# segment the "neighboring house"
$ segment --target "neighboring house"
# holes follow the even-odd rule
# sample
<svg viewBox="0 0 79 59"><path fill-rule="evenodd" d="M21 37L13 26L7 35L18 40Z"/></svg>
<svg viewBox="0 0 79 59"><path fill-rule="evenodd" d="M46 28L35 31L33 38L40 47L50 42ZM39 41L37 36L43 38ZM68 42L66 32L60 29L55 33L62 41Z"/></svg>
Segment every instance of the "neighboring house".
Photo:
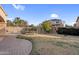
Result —
<svg viewBox="0 0 79 59"><path fill-rule="evenodd" d="M52 32L50 33L56 33L57 29L61 27L64 27L64 22L60 19L51 19L47 21L50 21L52 24ZM38 26L38 33L43 33L46 32L42 29L41 24Z"/></svg>
<svg viewBox="0 0 79 59"><path fill-rule="evenodd" d="M7 14L6 14L0 4L0 32L5 32L6 26L6 22L7 24L6 19Z"/></svg>
<svg viewBox="0 0 79 59"><path fill-rule="evenodd" d="M76 23L74 25L75 28L79 28L79 17L77 17Z"/></svg>
<svg viewBox="0 0 79 59"><path fill-rule="evenodd" d="M53 27L57 29L60 27L64 27L64 24L62 20L60 19L50 19L52 20L48 20L52 23L52 27Z"/></svg>
<svg viewBox="0 0 79 59"><path fill-rule="evenodd" d="M55 33L57 33L55 32L59 29L57 28L64 27L64 22L60 19L52 19L48 20L52 23L52 32Z"/></svg>

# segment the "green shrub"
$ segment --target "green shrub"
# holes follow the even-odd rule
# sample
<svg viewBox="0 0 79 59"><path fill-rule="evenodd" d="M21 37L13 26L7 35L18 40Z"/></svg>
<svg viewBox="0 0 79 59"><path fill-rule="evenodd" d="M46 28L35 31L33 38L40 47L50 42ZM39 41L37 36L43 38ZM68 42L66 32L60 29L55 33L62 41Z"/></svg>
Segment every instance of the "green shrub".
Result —
<svg viewBox="0 0 79 59"><path fill-rule="evenodd" d="M79 35L79 29L73 28L58 28L57 33L60 34L71 35Z"/></svg>

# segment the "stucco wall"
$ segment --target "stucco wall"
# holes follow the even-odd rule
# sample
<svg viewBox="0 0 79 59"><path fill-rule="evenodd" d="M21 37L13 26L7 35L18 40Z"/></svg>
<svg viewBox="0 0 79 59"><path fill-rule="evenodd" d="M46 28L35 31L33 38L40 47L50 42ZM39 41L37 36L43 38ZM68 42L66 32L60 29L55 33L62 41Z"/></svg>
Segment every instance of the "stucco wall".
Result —
<svg viewBox="0 0 79 59"><path fill-rule="evenodd" d="M6 18L7 16L4 11L2 7L0 5L0 34L4 34L6 27L6 26L7 20L6 22L7 19Z"/></svg>
<svg viewBox="0 0 79 59"><path fill-rule="evenodd" d="M7 28L6 26L7 33L20 33L20 31L25 27L14 27L8 26Z"/></svg>
<svg viewBox="0 0 79 59"><path fill-rule="evenodd" d="M4 20L6 23L6 16L7 16L4 12L1 6L0 9L0 15Z"/></svg>
<svg viewBox="0 0 79 59"><path fill-rule="evenodd" d="M79 28L79 20L77 23L76 21L76 26L74 27Z"/></svg>
<svg viewBox="0 0 79 59"><path fill-rule="evenodd" d="M0 29L6 28L5 27L6 24L4 22L0 22Z"/></svg>

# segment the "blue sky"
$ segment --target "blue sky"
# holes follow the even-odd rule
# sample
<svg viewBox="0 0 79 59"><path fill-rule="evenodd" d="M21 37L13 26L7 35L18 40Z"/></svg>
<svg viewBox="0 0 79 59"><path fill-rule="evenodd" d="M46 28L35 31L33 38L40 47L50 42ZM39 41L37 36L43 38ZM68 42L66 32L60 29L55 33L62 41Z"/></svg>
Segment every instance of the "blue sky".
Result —
<svg viewBox="0 0 79 59"><path fill-rule="evenodd" d="M35 24L36 25L40 23L45 20L54 18L58 18L65 22L66 24L71 25L76 21L77 16L79 16L79 5L77 4L17 4L19 5L11 4L4 4L2 5L5 11L8 15L8 17L7 18L11 20L15 18L15 17L19 17L27 21L28 21L29 24Z"/></svg>

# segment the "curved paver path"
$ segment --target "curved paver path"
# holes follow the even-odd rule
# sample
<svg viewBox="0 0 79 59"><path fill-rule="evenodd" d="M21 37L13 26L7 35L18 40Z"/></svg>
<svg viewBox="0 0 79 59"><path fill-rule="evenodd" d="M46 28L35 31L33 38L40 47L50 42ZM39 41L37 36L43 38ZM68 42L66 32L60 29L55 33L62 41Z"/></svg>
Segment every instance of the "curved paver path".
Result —
<svg viewBox="0 0 79 59"><path fill-rule="evenodd" d="M32 43L30 41L26 40L22 39L24 40L20 39L16 39L16 37L14 36L8 36L4 38L5 39L1 41L0 44L0 55L27 55L31 52L32 48Z"/></svg>

